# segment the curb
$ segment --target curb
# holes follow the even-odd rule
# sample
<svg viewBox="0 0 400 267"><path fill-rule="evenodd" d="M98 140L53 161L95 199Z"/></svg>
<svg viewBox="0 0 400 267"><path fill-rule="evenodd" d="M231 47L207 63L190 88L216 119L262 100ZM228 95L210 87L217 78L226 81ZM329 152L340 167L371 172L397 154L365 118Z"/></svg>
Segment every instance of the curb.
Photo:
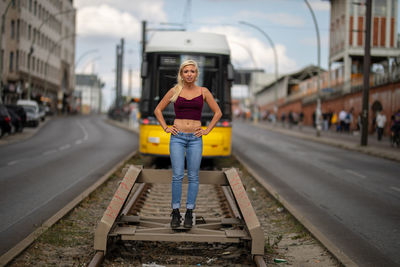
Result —
<svg viewBox="0 0 400 267"><path fill-rule="evenodd" d="M334 244L321 232L313 224L288 202L264 179L255 172L251 167L247 165L244 159L240 157L237 153L232 153L238 160L257 181L268 191L271 196L272 196L288 210L310 233L331 253L344 265L353 267L358 266L355 262L350 259L343 251Z"/></svg>
<svg viewBox="0 0 400 267"><path fill-rule="evenodd" d="M400 153L395 152L393 153L388 152L382 149L376 149L369 147L362 147L351 142L343 141L337 141L331 138L311 136L306 134L293 131L284 130L261 124L253 124L254 126L272 131L299 138L306 140L320 143L341 148L352 151L360 152L366 154L391 160L395 161L400 162Z"/></svg>
<svg viewBox="0 0 400 267"><path fill-rule="evenodd" d="M42 225L12 248L4 254L0 256L0 266L4 266L8 263L24 250L32 243L43 233L73 209L83 200L87 197L100 186L109 179L109 177L125 163L129 159L135 155L138 152L135 150L126 156L96 182L75 198L46 221Z"/></svg>
<svg viewBox="0 0 400 267"><path fill-rule="evenodd" d="M27 140L27 139L31 138L38 133L41 129L43 127L50 121L53 119L51 118L49 118L44 121L40 123L39 124L38 126L30 131L30 133L26 133L26 129L25 128L31 128L29 127L25 127L24 126L25 132L24 131L20 133L16 133L10 136L5 137L7 138L2 137L0 140L0 146L11 144L18 142Z"/></svg>
<svg viewBox="0 0 400 267"><path fill-rule="evenodd" d="M123 129L127 130L131 132L133 132L139 135L139 129L135 128L132 128L126 125L125 123L110 119L105 119L105 123L106 122L113 125Z"/></svg>

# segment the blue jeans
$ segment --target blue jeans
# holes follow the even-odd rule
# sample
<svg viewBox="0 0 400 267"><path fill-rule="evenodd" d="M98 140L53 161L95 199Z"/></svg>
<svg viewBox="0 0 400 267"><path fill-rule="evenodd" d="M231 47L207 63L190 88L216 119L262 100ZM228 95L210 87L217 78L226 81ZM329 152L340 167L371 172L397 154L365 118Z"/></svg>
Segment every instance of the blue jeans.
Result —
<svg viewBox="0 0 400 267"><path fill-rule="evenodd" d="M202 137L197 137L192 133L183 133L179 132L176 136L171 134L170 144L169 144L172 169L173 173L172 180L172 209L178 209L181 205L182 185L182 181L184 177L185 161L185 156L186 154L187 165L188 187L186 207L188 209L194 209L199 185L199 172L202 156L203 142Z"/></svg>

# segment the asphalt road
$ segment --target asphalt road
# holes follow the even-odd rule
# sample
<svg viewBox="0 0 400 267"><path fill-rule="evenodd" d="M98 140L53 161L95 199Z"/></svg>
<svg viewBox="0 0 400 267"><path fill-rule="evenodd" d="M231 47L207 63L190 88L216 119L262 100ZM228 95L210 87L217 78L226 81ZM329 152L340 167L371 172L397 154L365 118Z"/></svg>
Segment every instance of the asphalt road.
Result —
<svg viewBox="0 0 400 267"><path fill-rule="evenodd" d="M283 135L240 122L235 122L233 129L233 149L259 176L264 178L274 189L325 235L332 242L360 266L400 266L400 165L396 162L309 141Z"/></svg>
<svg viewBox="0 0 400 267"><path fill-rule="evenodd" d="M107 124L102 116L79 116L75 117L54 118L41 128L32 138L16 143L0 146L0 212L1 216L0 225L0 256L32 232L36 227L40 225L91 185L131 152L137 149L138 143L138 137L133 133Z"/></svg>

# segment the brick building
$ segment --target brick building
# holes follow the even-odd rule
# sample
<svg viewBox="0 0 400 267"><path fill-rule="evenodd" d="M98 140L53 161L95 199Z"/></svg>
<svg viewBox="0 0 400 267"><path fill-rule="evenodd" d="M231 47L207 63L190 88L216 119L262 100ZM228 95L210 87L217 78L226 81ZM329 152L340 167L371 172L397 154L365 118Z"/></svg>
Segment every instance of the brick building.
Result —
<svg viewBox="0 0 400 267"><path fill-rule="evenodd" d="M355 128L356 119L362 108L363 70L363 65L365 30L365 6L350 0L331 0L329 70L321 72L320 79L321 91L320 89L321 107L323 113L337 113L342 109L348 111L352 110L353 118L353 128ZM397 29L397 0L372 1L371 58L370 92L369 97L370 112L369 121L370 131L373 131L373 120L378 110L383 110L389 120L388 129L391 115L400 108L400 53ZM279 80L266 85L257 95L261 109L271 111L273 106L271 99L272 92L278 87L278 117L283 113L288 114L288 112L304 113L304 124L313 125L313 117L316 107L318 79L315 66L310 66L290 74L281 76Z"/></svg>

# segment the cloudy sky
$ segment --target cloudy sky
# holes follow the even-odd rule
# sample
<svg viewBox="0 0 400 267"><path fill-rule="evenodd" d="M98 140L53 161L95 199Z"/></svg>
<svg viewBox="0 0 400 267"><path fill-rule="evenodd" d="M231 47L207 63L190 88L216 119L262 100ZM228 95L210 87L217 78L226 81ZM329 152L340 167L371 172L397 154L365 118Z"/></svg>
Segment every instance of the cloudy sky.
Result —
<svg viewBox="0 0 400 267"><path fill-rule="evenodd" d="M128 68L133 70L133 96L139 96L139 80L141 24L142 19L148 21L149 28L166 28L165 23L183 23L189 31L197 31L221 33L226 35L231 48L232 60L235 68L261 68L270 73L274 73L274 61L273 52L266 38L258 31L248 26L239 24L239 21L245 21L258 26L269 35L275 44L279 60L279 74L288 73L310 64L317 64L317 50L315 28L309 11L303 0L125 0L77 0L73 2L77 10L77 47L76 52L77 72L96 73L106 84L104 91L105 102L109 106L114 99L115 75L115 49L121 38L125 39L124 75L124 92L127 93L128 85ZM329 2L320 0L309 0L316 15L319 26L321 38L321 63L323 68L327 68L328 56L329 26Z"/></svg>

